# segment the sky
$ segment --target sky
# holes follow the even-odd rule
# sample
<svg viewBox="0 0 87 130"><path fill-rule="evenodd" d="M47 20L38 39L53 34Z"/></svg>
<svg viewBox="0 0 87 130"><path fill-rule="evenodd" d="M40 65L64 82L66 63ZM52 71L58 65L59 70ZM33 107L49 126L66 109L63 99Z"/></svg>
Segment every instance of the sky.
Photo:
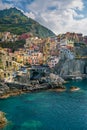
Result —
<svg viewBox="0 0 87 130"><path fill-rule="evenodd" d="M51 30L56 34L64 33L69 32L84 33L82 34L87 35L87 4L87 0L0 0L0 10L7 9L5 8L15 7L19 9L27 16L37 21L42 25L43 25Z"/></svg>

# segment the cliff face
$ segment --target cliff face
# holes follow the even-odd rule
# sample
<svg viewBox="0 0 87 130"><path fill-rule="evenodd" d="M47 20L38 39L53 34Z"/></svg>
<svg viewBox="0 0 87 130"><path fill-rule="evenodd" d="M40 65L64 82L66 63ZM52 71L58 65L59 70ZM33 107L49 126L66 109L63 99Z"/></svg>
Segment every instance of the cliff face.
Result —
<svg viewBox="0 0 87 130"><path fill-rule="evenodd" d="M58 74L63 77L65 77L67 75L75 75L84 74L85 72L86 61L84 60L78 60L72 59L74 60L67 60L63 61L65 60L60 60L58 64L55 66L54 71L58 73L56 74Z"/></svg>

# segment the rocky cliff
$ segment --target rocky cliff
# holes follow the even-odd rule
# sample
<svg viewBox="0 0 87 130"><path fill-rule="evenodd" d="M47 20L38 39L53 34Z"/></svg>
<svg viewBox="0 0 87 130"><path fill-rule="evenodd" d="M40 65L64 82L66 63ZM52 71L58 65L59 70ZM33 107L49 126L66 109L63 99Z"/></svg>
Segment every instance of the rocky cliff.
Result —
<svg viewBox="0 0 87 130"><path fill-rule="evenodd" d="M68 60L60 60L58 64L55 66L54 71L55 72L61 76L64 77L68 75L76 75L85 74L85 68L87 64L87 61L85 60L80 60L82 59L77 60L77 59L70 60L66 59Z"/></svg>

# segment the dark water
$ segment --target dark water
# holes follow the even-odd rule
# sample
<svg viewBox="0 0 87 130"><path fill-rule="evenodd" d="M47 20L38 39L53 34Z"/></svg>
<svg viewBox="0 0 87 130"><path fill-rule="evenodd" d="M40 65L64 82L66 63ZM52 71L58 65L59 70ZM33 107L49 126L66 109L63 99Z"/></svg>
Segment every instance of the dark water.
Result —
<svg viewBox="0 0 87 130"><path fill-rule="evenodd" d="M60 93L56 92L48 91L38 92L21 95L22 96L13 97L7 98L9 99L0 100L0 110L6 112L7 115L6 116L9 121L11 121L4 129L0 129L1 130L87 130L87 81L85 80L81 80L83 81L77 81L71 82L66 85L67 87L68 88L73 85L77 86L81 88L79 91L75 92L69 92L68 90L65 92Z"/></svg>

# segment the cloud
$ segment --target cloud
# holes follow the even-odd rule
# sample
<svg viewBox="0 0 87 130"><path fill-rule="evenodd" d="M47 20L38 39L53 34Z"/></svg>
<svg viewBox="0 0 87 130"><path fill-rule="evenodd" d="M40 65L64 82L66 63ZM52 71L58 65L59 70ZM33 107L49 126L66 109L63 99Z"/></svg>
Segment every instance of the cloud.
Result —
<svg viewBox="0 0 87 130"><path fill-rule="evenodd" d="M32 11L34 15L36 20L40 23L52 30L57 34L59 33L63 33L69 31L79 32L82 31L83 33L87 33L83 27L84 27L86 23L86 19L84 18L84 14L81 13L81 12L84 8L84 4L82 0L77 0L79 1L73 0L66 0L68 1L60 0L62 1L56 0L44 0L43 4L41 0L35 0L34 2L26 6L28 8ZM79 24L80 26L80 27L78 26ZM83 22L84 20L84 24Z"/></svg>
<svg viewBox="0 0 87 130"><path fill-rule="evenodd" d="M50 29L57 34L62 33L69 32L67 31L74 32L82 32L83 34L87 34L86 28L87 24L87 17L84 9L86 9L86 5L84 5L84 0L52 0L44 0L44 2L41 0L24 0L26 1L20 0L1 0L5 2L7 1L8 2L3 4L3 2L0 2L1 9L2 8L7 8L13 5L14 6L18 7L18 9L23 10L23 13L27 16L32 18L39 22L41 24L45 26Z"/></svg>
<svg viewBox="0 0 87 130"><path fill-rule="evenodd" d="M25 15L29 18L35 19L35 17L34 13L31 12L27 13L29 12L24 12Z"/></svg>
<svg viewBox="0 0 87 130"><path fill-rule="evenodd" d="M2 0L0 2L0 10L12 8L10 7L13 7L13 4L4 3Z"/></svg>
<svg viewBox="0 0 87 130"><path fill-rule="evenodd" d="M28 4L30 4L34 1L32 0L1 0L2 2L8 4L8 5L13 4L13 6L14 6L23 10L26 11L26 6ZM28 12L29 10L30 9L27 10Z"/></svg>

